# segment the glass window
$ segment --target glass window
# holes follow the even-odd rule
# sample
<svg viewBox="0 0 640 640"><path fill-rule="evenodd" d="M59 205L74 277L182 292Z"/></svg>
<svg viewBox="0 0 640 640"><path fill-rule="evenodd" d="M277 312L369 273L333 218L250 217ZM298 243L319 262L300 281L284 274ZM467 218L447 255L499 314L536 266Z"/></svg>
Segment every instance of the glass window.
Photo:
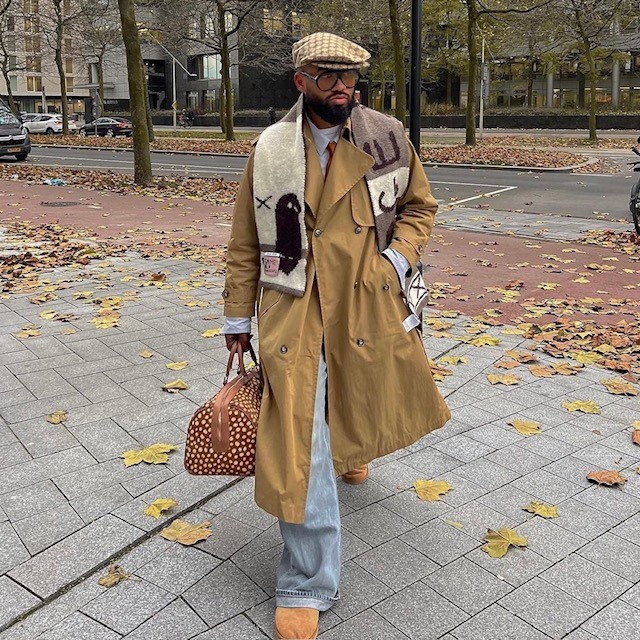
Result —
<svg viewBox="0 0 640 640"><path fill-rule="evenodd" d="M67 92L73 92L74 88L74 78L72 77L66 77L67 88Z"/></svg>
<svg viewBox="0 0 640 640"><path fill-rule="evenodd" d="M18 80L17 76L10 76L10 83L11 91L13 92L17 92L18 90Z"/></svg>
<svg viewBox="0 0 640 640"><path fill-rule="evenodd" d="M33 91L42 92L42 83L41 76L27 76L26 80L27 82L27 91Z"/></svg>
<svg viewBox="0 0 640 640"><path fill-rule="evenodd" d="M65 61L65 73L70 75L73 74L73 60L70 58L66 58Z"/></svg>
<svg viewBox="0 0 640 640"><path fill-rule="evenodd" d="M7 61L7 66L8 70L15 70L17 66L17 59L15 55L9 55Z"/></svg>
<svg viewBox="0 0 640 640"><path fill-rule="evenodd" d="M64 39L64 52L68 55L72 54L73 53L72 48L72 38L68 37Z"/></svg>
<svg viewBox="0 0 640 640"><path fill-rule="evenodd" d="M221 59L220 55L216 54L214 55L204 55L199 57L198 62L198 75L200 79L207 79L216 80L221 78Z"/></svg>
<svg viewBox="0 0 640 640"><path fill-rule="evenodd" d="M41 74L41 58L38 56L33 56L31 57L27 57L25 63L25 70L28 72Z"/></svg>
<svg viewBox="0 0 640 640"><path fill-rule="evenodd" d="M16 51L16 38L15 34L11 34L6 37L6 46L8 51Z"/></svg>
<svg viewBox="0 0 640 640"><path fill-rule="evenodd" d="M38 53L41 51L41 47L40 38L37 36L25 36L25 51L29 53Z"/></svg>
<svg viewBox="0 0 640 640"><path fill-rule="evenodd" d="M25 14L37 15L39 12L39 4L38 0L23 0L23 6Z"/></svg>
<svg viewBox="0 0 640 640"><path fill-rule="evenodd" d="M9 124L17 124L18 122L15 116L9 111L4 109L0 111L0 124L6 125Z"/></svg>
<svg viewBox="0 0 640 640"><path fill-rule="evenodd" d="M10 31L15 31L15 17L11 15L9 15L6 20L7 30Z"/></svg>

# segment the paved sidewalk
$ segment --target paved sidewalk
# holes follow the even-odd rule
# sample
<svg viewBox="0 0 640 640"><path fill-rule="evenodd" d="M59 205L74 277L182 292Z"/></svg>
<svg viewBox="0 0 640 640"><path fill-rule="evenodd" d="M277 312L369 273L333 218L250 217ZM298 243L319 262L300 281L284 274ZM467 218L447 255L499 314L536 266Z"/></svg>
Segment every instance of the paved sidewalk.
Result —
<svg viewBox="0 0 640 640"><path fill-rule="evenodd" d="M188 417L219 385L227 357L222 337L203 338L202 331L221 326L221 307L216 304L223 281L215 266L173 257L154 261L131 252L44 273L25 292L0 295L0 629L0 640L152 639L157 640L232 640L272 638L274 571L281 549L276 521L253 504L251 479L191 478L181 468ZM449 337L426 336L425 345L432 360L442 354L465 357L439 385L453 410L451 423L412 446L375 462L368 483L357 488L339 483L344 541L341 603L321 617L321 637L328 640L413 638L454 640L568 638L575 640L635 640L640 623L640 448L630 442L631 423L640 418L640 398L611 395L599 383L613 373L588 364L572 377L536 378L524 366L514 371L522 378L517 386L491 385L486 377L509 350L531 344L506 326L484 327L484 332L500 339L498 346L475 347L458 341L476 321L466 313L450 320ZM157 531L177 515L190 522L212 521L213 536L191 548L165 541ZM492 559L480 549L487 528L513 527L530 542L526 550L511 549L503 559ZM167 464L124 467L120 453L157 442L176 444ZM99 309L94 299L122 296L118 328L98 329L89 323ZM415 479L443 478L454 487L440 502L421 502L411 487ZM619 470L628 480L622 488L595 486L585 479L587 472L600 469ZM97 584L113 557L132 577L109 590ZM158 521L142 514L146 504L159 497L176 499L178 506ZM560 517L549 521L522 510L533 498L558 505ZM566 400L593 400L601 406L601 416L570 413L560 406ZM541 421L543 434L523 437L507 424L515 417ZM544 274L525 269L500 275L504 279L522 278L533 289ZM187 381L189 389L174 395L161 391L162 385L177 377ZM27 322L40 325L41 336L22 339L14 337ZM44 416L63 408L69 418L61 425L48 424ZM65 322L40 318L43 309L76 316ZM442 260L447 244L441 237L434 247L442 265L451 263L453 254ZM188 360L184 371L169 371L167 362ZM57 298L38 306L29 300L44 293ZM464 232L451 230L445 240L475 238ZM540 352L542 365L558 361ZM155 354L150 360L138 355L146 348ZM167 273L165 282L151 280L156 273ZM13 621L37 607L22 623ZM453 303L433 309L435 317Z"/></svg>

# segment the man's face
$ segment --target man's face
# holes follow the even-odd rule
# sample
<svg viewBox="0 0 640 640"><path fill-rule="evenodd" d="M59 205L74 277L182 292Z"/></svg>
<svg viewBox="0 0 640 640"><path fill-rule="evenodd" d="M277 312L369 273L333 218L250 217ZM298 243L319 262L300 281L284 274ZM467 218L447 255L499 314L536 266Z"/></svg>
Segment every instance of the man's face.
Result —
<svg viewBox="0 0 640 640"><path fill-rule="evenodd" d="M305 106L312 111L323 121L333 126L342 124L347 120L356 103L354 97L355 87L348 88L339 78L334 87L325 91L321 90L312 78L297 72L294 77L295 85L304 95ZM314 65L307 65L301 70L313 77L323 72L329 72L334 71L320 68Z"/></svg>

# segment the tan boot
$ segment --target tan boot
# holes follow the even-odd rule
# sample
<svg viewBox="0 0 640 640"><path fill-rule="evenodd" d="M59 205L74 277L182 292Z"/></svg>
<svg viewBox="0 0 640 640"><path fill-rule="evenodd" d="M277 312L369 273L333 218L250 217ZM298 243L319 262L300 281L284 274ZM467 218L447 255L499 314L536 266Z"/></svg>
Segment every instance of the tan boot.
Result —
<svg viewBox="0 0 640 640"><path fill-rule="evenodd" d="M358 468L347 472L341 476L342 480L346 483L352 485L358 485L363 483L367 480L369 472L367 464L363 466Z"/></svg>
<svg viewBox="0 0 640 640"><path fill-rule="evenodd" d="M314 640L317 638L319 622L319 610L311 608L299 608L277 607L275 614L275 622L276 636L278 640Z"/></svg>

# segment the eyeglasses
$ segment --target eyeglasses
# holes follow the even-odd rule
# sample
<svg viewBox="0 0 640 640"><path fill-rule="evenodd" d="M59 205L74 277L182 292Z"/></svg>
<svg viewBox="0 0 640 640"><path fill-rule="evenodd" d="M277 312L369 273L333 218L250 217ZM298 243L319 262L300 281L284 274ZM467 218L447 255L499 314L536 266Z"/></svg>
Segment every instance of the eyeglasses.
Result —
<svg viewBox="0 0 640 640"><path fill-rule="evenodd" d="M328 91L334 88L340 78L345 87L352 88L356 86L360 78L360 72L354 69L347 69L349 70L331 71L325 71L320 73L315 77L301 70L299 73L315 81L318 88L322 91Z"/></svg>

